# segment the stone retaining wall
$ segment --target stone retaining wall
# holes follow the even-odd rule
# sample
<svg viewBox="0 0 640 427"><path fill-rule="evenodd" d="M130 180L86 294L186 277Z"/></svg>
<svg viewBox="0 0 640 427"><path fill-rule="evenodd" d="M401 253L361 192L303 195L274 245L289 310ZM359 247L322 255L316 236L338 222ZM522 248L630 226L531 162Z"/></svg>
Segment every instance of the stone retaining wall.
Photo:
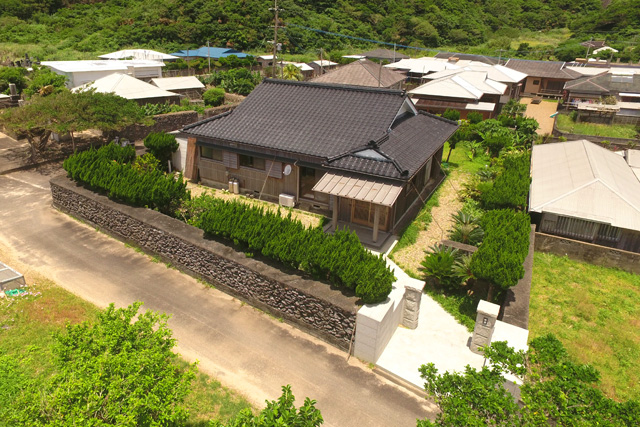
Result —
<svg viewBox="0 0 640 427"><path fill-rule="evenodd" d="M355 324L357 309L356 298L346 296L326 284L307 279L296 273L288 274L263 262L250 258L232 248L215 241L205 239L201 230L152 210L119 204L80 186L61 175L50 181L54 207L82 219L119 239L138 246L147 252L159 255L163 260L192 275L212 283L219 289L287 321L316 336L342 349L348 349Z"/></svg>
<svg viewBox="0 0 640 427"><path fill-rule="evenodd" d="M640 253L631 252L575 240L563 237L536 232L535 243L535 251L551 253L560 256L566 256L572 259L602 266L618 268L636 274L640 274Z"/></svg>

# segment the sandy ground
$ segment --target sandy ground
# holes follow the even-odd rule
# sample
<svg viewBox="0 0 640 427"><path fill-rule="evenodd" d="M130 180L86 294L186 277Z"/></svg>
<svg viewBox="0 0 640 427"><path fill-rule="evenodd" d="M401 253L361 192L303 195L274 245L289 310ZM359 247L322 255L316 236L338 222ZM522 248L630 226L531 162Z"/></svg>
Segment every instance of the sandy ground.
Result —
<svg viewBox="0 0 640 427"><path fill-rule="evenodd" d="M425 258L425 252L428 248L446 238L453 224L452 215L462 208L463 204L458 197L458 193L465 182L470 179L470 175L464 172L454 170L442 185L439 200L439 206L433 207L431 213L433 218L427 229L419 232L416 243L400 250L393 255L394 260L405 269L418 274L421 261Z"/></svg>
<svg viewBox="0 0 640 427"><path fill-rule="evenodd" d="M555 118L549 117L557 111L558 103L544 100L539 104L531 104L532 98L521 98L520 103L528 105L524 115L528 117L536 119L541 127L536 131L540 135L550 135L553 130L553 126L555 122Z"/></svg>

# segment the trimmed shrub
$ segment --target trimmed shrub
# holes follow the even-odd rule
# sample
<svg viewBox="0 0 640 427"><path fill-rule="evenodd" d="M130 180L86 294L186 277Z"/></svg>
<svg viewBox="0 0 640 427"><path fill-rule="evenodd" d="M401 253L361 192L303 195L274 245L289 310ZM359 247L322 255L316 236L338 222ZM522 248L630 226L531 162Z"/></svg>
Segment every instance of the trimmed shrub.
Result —
<svg viewBox="0 0 640 427"><path fill-rule="evenodd" d="M224 103L225 91L223 88L211 88L204 92L202 96L204 102L206 106L213 106L213 107L221 105Z"/></svg>
<svg viewBox="0 0 640 427"><path fill-rule="evenodd" d="M523 212L516 212L510 209L493 210L485 213L481 221L481 225L484 230L484 239L478 250L472 255L471 270L474 276L488 281L504 290L517 284L518 280L524 276L524 270L523 263L528 253L530 228L530 216Z"/></svg>
<svg viewBox="0 0 640 427"><path fill-rule="evenodd" d="M159 211L168 215L173 215L184 199L188 200L190 196L181 174L176 180L173 175L168 175L159 170L146 170L135 167L130 163L135 159L135 149L131 147L121 147L113 143L97 150L93 149L72 155L64 161L63 166L69 177L75 181L85 184L95 190L106 192L110 198L136 206L145 206Z"/></svg>
<svg viewBox="0 0 640 427"><path fill-rule="evenodd" d="M164 132L156 132L148 134L144 141L144 145L154 157L159 160L163 170L168 171L168 161L171 159L172 153L176 152L179 147L179 145L174 135L168 134Z"/></svg>
<svg viewBox="0 0 640 427"><path fill-rule="evenodd" d="M481 113L473 111L468 113L467 118L471 124L476 124L482 121L483 120L483 116L482 113Z"/></svg>
<svg viewBox="0 0 640 427"><path fill-rule="evenodd" d="M460 120L460 112L456 110L448 109L441 115L445 118L453 121L457 121Z"/></svg>
<svg viewBox="0 0 640 427"><path fill-rule="evenodd" d="M503 165L504 169L496 178L494 184L485 189L481 196L481 201L485 209L493 209L510 208L522 210L526 207L531 178L530 177L530 154L521 154L523 155L505 157Z"/></svg>
<svg viewBox="0 0 640 427"><path fill-rule="evenodd" d="M260 253L264 256L280 262L288 266L308 272L315 277L324 279L341 288L351 289L365 303L374 303L384 301L392 290L392 284L395 278L382 257L374 255L363 247L355 234L348 231L338 231L332 235L325 234L321 228L306 229L300 221L292 220L291 215L282 218L279 211L275 212L233 201L220 201L212 198L205 209L193 223L203 229L207 234L222 237L240 245L246 246L247 250Z"/></svg>

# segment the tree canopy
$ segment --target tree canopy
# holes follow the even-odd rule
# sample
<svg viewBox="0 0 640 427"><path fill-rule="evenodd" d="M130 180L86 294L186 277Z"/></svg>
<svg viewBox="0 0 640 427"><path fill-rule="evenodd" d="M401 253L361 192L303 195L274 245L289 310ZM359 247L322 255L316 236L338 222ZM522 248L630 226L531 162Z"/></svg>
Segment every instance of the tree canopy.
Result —
<svg viewBox="0 0 640 427"><path fill-rule="evenodd" d="M515 351L503 342L492 343L484 352L489 362L479 371L468 366L463 373L439 373L433 364L423 365L420 370L428 395L433 398L441 411L435 421L423 420L418 422L418 427L439 426L516 426L527 427L556 425L571 426L640 426L640 403L633 401L619 403L608 398L597 388L599 372L590 365L578 364L571 360L561 342L551 334L533 339L527 352ZM506 374L514 376L522 382L520 389L520 405L504 386Z"/></svg>
<svg viewBox="0 0 640 427"><path fill-rule="evenodd" d="M44 152L51 132L62 134L70 133L73 139L74 132L79 132L89 129L96 129L105 132L113 132L135 123L146 122L144 114L135 102L112 94L106 94L89 91L73 93L65 89L48 96L34 95L24 106L3 110L0 114L0 123L13 132L26 138L31 147L31 156L34 160Z"/></svg>
<svg viewBox="0 0 640 427"><path fill-rule="evenodd" d="M332 51L363 44L354 38L372 39L416 47L475 46L491 40L491 50L504 49L521 30L541 31L569 27L579 42L597 36L598 32L610 39L626 43L640 33L640 13L635 0L614 0L604 9L601 0L489 0L481 2L472 0L409 0L403 1L339 0L332 2L321 0L279 0L283 29L279 38L287 52L297 53L321 47ZM268 42L273 36L272 0L249 0L241 2L230 0L195 0L151 2L147 0L107 0L103 1L59 0L18 2L14 0L1 0L0 5L0 38L8 43L27 44L50 47L41 51L45 56L65 48L81 52L107 52L130 46L154 48L170 52L201 46L208 40L214 45L243 49L270 50ZM336 37L328 32L345 34L352 39ZM320 30L314 32L302 27Z"/></svg>
<svg viewBox="0 0 640 427"><path fill-rule="evenodd" d="M37 425L79 425L94 426L109 425L132 426L175 425L186 420L187 412L182 405L195 376L195 364L182 369L177 362L178 356L172 350L176 343L167 324L168 316L151 311L139 312L142 303L137 302L128 307L116 309L112 303L98 318L94 324L84 323L66 326L64 331L56 334L53 351L56 372L42 390L37 387L28 387L15 404L20 410L16 415L20 424Z"/></svg>

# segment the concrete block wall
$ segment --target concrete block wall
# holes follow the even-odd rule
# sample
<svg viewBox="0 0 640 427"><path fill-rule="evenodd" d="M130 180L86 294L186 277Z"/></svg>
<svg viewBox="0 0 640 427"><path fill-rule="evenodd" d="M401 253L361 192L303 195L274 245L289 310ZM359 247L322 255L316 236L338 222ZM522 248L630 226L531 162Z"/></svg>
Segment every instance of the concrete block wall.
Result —
<svg viewBox="0 0 640 427"><path fill-rule="evenodd" d="M375 363L383 352L398 326L401 323L404 306L404 296L405 290L403 285L396 281L393 290L385 302L377 304L365 305L358 311L356 321L356 334L353 354L357 357L366 361Z"/></svg>
<svg viewBox="0 0 640 427"><path fill-rule="evenodd" d="M80 186L61 175L50 182L54 207L82 219L121 240L133 244L171 264L185 272L214 284L217 289L230 294L256 307L297 326L301 329L342 349L348 350L356 322L357 298L345 295L326 284L303 277L295 271L288 273L255 259L246 257L243 253L221 243L204 238L202 231L185 223L152 210L120 204Z"/></svg>

